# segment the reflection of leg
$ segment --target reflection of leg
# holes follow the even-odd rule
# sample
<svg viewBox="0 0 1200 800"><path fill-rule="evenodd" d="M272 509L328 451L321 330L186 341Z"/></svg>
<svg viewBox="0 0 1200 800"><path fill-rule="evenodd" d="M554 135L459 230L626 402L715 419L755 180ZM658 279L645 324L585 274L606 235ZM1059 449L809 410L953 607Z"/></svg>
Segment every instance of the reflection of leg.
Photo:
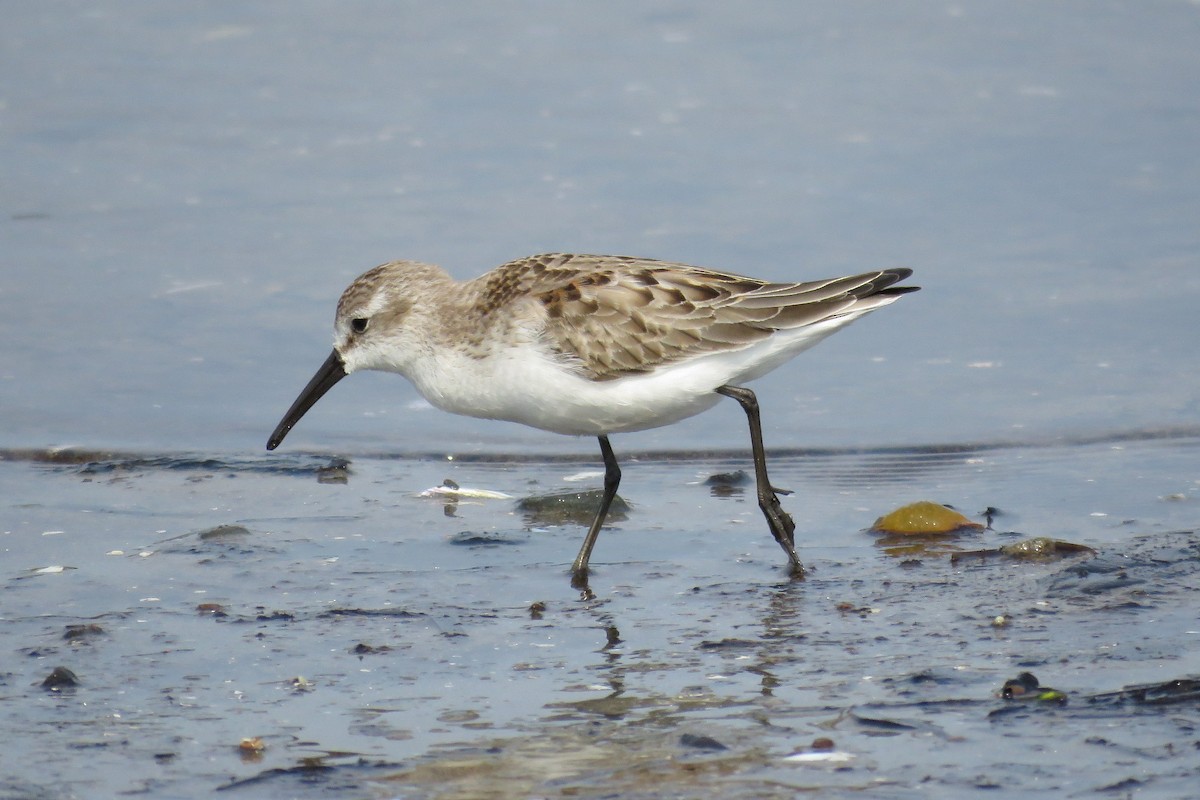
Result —
<svg viewBox="0 0 1200 800"><path fill-rule="evenodd" d="M573 583L578 586L586 586L590 556L612 501L617 491L621 477L621 471L606 434L598 437L605 468L604 492L600 506L572 567Z"/></svg>
<svg viewBox="0 0 1200 800"><path fill-rule="evenodd" d="M745 388L726 385L716 388L717 393L735 399L744 409L749 422L758 500L773 536L787 555L791 572L801 578L805 572L794 548L794 522L791 517L782 507L767 475L765 452L762 439L759 405L753 392Z"/></svg>

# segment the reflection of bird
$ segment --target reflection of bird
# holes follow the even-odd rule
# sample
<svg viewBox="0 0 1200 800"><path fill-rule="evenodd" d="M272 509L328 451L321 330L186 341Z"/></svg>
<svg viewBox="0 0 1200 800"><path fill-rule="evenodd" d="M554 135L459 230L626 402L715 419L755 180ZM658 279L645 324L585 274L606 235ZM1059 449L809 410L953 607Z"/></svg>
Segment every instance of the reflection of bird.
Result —
<svg viewBox="0 0 1200 800"><path fill-rule="evenodd" d="M513 261L464 284L455 281L437 266L408 261L391 262L366 272L347 287L337 306L334 350L282 419L266 445L273 450L302 416L333 384L356 370L371 369L401 373L434 406L457 414L514 421L557 433L597 436L606 470L603 497L572 570L578 582L585 582L590 554L622 475L607 436L666 425L707 410L725 396L738 400L749 420L759 502L773 535L787 555L794 574L804 574L793 544L794 521L782 508L767 476L757 401L754 393L738 384L760 377L851 321L918 288L892 286L912 273L907 269L890 269L841 278L800 283L775 283L697 267L628 257L550 254Z"/></svg>

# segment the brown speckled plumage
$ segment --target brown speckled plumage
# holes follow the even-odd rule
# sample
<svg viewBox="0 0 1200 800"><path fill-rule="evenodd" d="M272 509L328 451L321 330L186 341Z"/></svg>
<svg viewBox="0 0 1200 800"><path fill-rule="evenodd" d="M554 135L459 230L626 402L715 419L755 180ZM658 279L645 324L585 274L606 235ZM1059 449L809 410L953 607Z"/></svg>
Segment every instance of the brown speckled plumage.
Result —
<svg viewBox="0 0 1200 800"><path fill-rule="evenodd" d="M544 254L508 262L466 285L477 298L472 311L484 318L511 302L533 298L544 309L543 340L595 380L609 380L628 374L649 372L662 365L703 354L742 348L784 329L796 328L871 303L870 297L888 297L911 290L907 287L887 288L911 273L905 269L882 270L841 279L800 283L772 283L735 274L674 263L618 256Z"/></svg>

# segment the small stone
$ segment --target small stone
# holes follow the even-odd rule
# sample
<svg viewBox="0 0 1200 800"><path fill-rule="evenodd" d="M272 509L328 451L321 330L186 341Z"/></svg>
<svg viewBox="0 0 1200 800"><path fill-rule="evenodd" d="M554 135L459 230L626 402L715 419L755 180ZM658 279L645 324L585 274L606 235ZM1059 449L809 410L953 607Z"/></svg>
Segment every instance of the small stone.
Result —
<svg viewBox="0 0 1200 800"><path fill-rule="evenodd" d="M80 682L76 675L70 669L60 666L54 668L50 674L45 678L41 684L42 688L51 691L58 691L79 686Z"/></svg>
<svg viewBox="0 0 1200 800"><path fill-rule="evenodd" d="M696 749L717 751L729 749L728 747L714 738L704 735L697 735L686 733L680 736L680 745Z"/></svg>
<svg viewBox="0 0 1200 800"><path fill-rule="evenodd" d="M71 642L82 640L87 638L104 634L103 628L99 624L90 623L88 624L81 624L67 625L62 638Z"/></svg>

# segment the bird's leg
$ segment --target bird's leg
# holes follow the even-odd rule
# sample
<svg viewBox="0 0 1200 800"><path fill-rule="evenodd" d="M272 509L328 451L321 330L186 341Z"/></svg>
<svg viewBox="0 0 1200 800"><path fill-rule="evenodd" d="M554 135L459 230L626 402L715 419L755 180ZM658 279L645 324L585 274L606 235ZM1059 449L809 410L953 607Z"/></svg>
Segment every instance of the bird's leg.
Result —
<svg viewBox="0 0 1200 800"><path fill-rule="evenodd" d="M612 501L616 494L621 478L621 471L606 434L598 437L605 468L604 493L597 513L586 535L582 546L574 562L572 569L572 585L578 588L587 588L588 564L591 553Z"/></svg>
<svg viewBox="0 0 1200 800"><path fill-rule="evenodd" d="M741 387L723 385L714 390L720 394L734 399L740 404L747 415L750 431L758 500L773 536L787 555L791 572L797 577L804 577L804 569L796 553L794 545L794 522L789 514L783 509L767 474L765 453L762 436L759 407L756 396L751 390Z"/></svg>

